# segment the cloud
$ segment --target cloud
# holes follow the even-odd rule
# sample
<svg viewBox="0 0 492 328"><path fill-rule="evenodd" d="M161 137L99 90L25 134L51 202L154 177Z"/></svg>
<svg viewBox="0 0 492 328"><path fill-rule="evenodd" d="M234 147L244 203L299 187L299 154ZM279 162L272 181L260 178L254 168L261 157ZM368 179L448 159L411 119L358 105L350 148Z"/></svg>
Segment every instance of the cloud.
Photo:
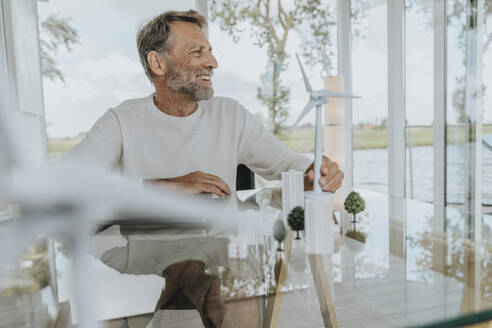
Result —
<svg viewBox="0 0 492 328"><path fill-rule="evenodd" d="M46 119L49 124L48 131L49 136L72 136L89 130L96 120L108 109L117 105L126 99L146 96L151 93L152 89L139 62L117 53L111 53L103 58L95 59L88 57L83 59L77 64L69 66L65 65L63 70L66 77L66 86L60 82L44 79L45 107Z"/></svg>
<svg viewBox="0 0 492 328"><path fill-rule="evenodd" d="M411 52L407 51L406 64L406 116L410 123L432 124L433 119L433 106L434 96L433 89L434 85L433 76L433 59L432 55L433 49L431 43L430 48L418 48Z"/></svg>
<svg viewBox="0 0 492 328"><path fill-rule="evenodd" d="M138 28L142 23L167 10L180 10L193 9L195 6L195 0L146 0L138 3L132 0L88 0L80 1L50 0L49 3L38 2L38 10L41 21L50 14L60 15L71 19L71 25L78 31L80 35L99 45L100 52L104 55L112 51L116 51L129 56L136 56L135 41L136 32Z"/></svg>
<svg viewBox="0 0 492 328"><path fill-rule="evenodd" d="M219 70L214 75L213 79L214 91L214 95L219 96L223 96L232 98L238 101L250 111L254 113L257 112L263 112L264 108L256 98L256 91L257 83L246 81L236 74Z"/></svg>

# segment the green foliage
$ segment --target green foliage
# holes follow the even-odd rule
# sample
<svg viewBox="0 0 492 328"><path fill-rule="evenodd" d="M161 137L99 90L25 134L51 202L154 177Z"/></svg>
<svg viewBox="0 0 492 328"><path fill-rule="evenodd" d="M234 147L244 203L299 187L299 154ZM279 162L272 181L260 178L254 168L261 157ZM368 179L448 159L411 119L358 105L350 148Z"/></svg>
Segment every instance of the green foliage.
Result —
<svg viewBox="0 0 492 328"><path fill-rule="evenodd" d="M304 209L300 206L296 206L298 207L294 207L288 216L288 223L292 230L297 231L304 230Z"/></svg>
<svg viewBox="0 0 492 328"><path fill-rule="evenodd" d="M236 42L240 39L240 35L248 28L256 46L266 48L268 57L267 69L262 78L262 85L257 88L257 99L268 108L269 116L269 125L274 134L278 134L288 117L288 107L290 91L282 82L281 73L286 69L288 56L286 52L286 45L292 30L298 32L302 42L302 54L310 65L322 63L326 72L332 69L331 63L334 56L330 28L336 24L335 19L328 5L320 0L296 0L288 7L293 9L287 11L284 1L273 2L269 0L246 1L236 0L211 0L210 5L211 20L219 23L222 30L227 32ZM249 23L247 27L243 23Z"/></svg>
<svg viewBox="0 0 492 328"><path fill-rule="evenodd" d="M365 209L365 203L364 199L360 196L360 194L354 191L352 191L347 197L345 200L344 205L346 211L351 214L355 215L361 212Z"/></svg>
<svg viewBox="0 0 492 328"><path fill-rule="evenodd" d="M59 68L55 58L59 50L62 46L68 51L72 51L72 46L80 42L80 39L78 33L70 24L68 18L62 18L55 15L51 15L44 21L40 23L39 33L40 41L40 51L42 75L49 78L54 81L54 80L58 79L64 83L64 78L63 74Z"/></svg>

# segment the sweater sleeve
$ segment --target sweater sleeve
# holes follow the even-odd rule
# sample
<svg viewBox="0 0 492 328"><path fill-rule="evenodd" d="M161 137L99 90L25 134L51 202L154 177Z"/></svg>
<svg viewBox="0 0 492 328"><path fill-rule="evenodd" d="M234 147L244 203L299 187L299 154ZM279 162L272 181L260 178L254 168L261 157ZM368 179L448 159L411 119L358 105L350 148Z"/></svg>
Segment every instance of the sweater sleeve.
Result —
<svg viewBox="0 0 492 328"><path fill-rule="evenodd" d="M242 127L239 140L238 151L239 162L247 166L257 174L269 180L280 179L281 173L290 169L304 172L313 161L305 156L294 152L289 149L274 136L252 115L243 107L238 104L240 113L239 117L243 119L240 125Z"/></svg>
<svg viewBox="0 0 492 328"><path fill-rule="evenodd" d="M113 111L109 110L99 119L98 119L85 138L64 157L62 162L70 162L80 164L87 164L102 169L113 170L119 168L122 150L121 133L120 126L116 115Z"/></svg>

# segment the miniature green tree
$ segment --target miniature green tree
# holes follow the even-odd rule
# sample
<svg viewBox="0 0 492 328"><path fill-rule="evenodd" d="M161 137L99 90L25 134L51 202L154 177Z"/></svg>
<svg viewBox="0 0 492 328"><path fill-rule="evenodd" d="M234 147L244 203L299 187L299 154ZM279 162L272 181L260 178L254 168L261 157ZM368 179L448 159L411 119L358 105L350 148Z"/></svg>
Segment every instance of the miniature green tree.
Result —
<svg viewBox="0 0 492 328"><path fill-rule="evenodd" d="M352 221L355 225L356 219L356 215L361 212L365 209L365 203L364 199L360 196L360 194L354 191L350 192L350 193L345 200L344 204L345 210L349 213L353 214L353 219Z"/></svg>
<svg viewBox="0 0 492 328"><path fill-rule="evenodd" d="M285 226L282 220L278 219L274 224L273 229L273 234L274 238L278 241L279 244L278 251L282 251L281 244L284 240L286 236L286 231Z"/></svg>
<svg viewBox="0 0 492 328"><path fill-rule="evenodd" d="M299 231L304 230L304 209L300 206L296 206L298 207L294 207L288 216L288 223L292 230L296 231L296 239L300 239L299 232Z"/></svg>

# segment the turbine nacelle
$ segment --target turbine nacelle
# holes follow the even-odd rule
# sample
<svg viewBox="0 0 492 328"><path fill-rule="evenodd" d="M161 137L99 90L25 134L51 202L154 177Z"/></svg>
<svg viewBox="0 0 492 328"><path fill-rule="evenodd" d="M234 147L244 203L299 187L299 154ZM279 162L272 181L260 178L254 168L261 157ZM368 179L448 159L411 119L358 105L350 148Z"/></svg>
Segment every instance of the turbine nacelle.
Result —
<svg viewBox="0 0 492 328"><path fill-rule="evenodd" d="M309 100L310 102L314 102L321 105L326 104L330 101L330 97L325 96L320 92L323 90L319 90L317 91L313 91L309 93Z"/></svg>

